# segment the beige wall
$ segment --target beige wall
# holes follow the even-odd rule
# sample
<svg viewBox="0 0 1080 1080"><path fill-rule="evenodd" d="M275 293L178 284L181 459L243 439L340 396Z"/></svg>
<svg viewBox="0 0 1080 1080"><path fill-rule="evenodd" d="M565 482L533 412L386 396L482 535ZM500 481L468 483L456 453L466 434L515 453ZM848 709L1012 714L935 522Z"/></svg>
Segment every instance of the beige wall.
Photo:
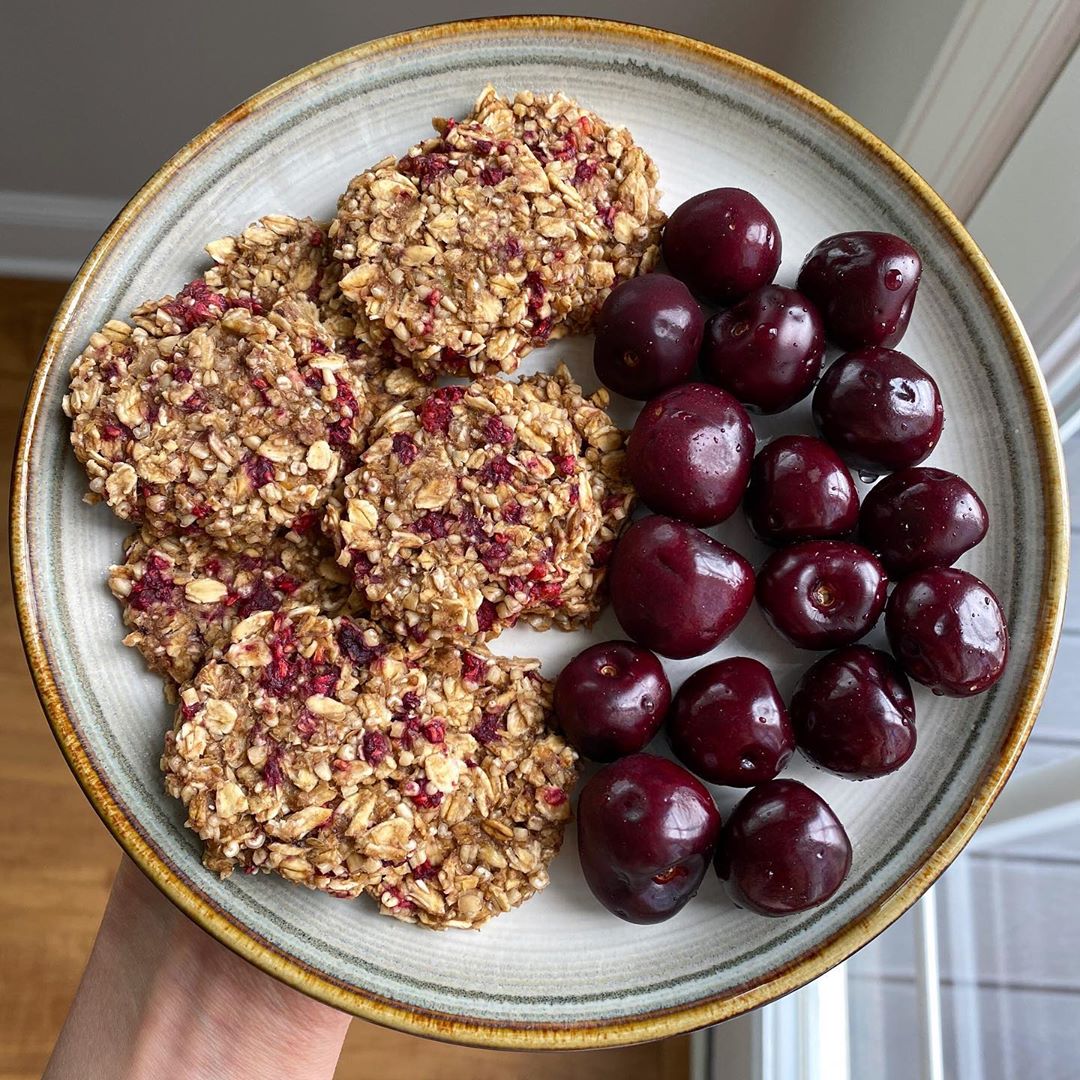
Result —
<svg viewBox="0 0 1080 1080"><path fill-rule="evenodd" d="M146 0L142 3L107 0L51 0L8 3L0 24L0 108L5 151L0 156L0 191L72 193L118 199L129 194L191 135L252 92L304 64L345 46L412 26L459 17L541 10L606 16L656 25L712 41L783 71L846 108L886 139L895 134L959 7L960 0L696 0L596 0L565 4L413 0L410 4L295 0L250 0L246 3L197 0Z"/></svg>

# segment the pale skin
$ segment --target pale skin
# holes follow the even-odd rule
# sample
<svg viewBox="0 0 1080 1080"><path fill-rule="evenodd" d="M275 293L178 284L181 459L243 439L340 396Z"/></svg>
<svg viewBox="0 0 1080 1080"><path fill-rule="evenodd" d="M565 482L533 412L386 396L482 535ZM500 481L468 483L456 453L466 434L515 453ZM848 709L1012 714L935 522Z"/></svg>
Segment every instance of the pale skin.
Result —
<svg viewBox="0 0 1080 1080"><path fill-rule="evenodd" d="M92 954L44 1075L44 1080L206 1080L273 1077L277 1080L331 1080L349 1024L349 1017L271 978L217 942L173 906L125 856L119 868Z"/></svg>

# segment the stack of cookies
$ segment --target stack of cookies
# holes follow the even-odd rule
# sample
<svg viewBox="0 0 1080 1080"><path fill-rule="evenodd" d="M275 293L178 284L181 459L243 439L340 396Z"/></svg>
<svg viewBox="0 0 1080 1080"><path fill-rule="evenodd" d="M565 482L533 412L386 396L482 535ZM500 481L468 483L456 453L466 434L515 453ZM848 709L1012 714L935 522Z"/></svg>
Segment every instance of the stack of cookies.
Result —
<svg viewBox="0 0 1080 1080"><path fill-rule="evenodd" d="M567 334L587 332L606 294L618 281L653 268L661 223L654 165L628 135L561 95L500 98L488 87L467 120L436 120L436 134L398 159L386 158L350 181L332 224L274 215L206 247L213 264L200 279L101 328L73 365L65 409L94 500L139 526L108 578L136 646L179 708L162 757L168 792L181 800L213 871L268 871L339 896L372 895L385 913L433 927L474 927L542 889L569 814L576 755L551 728L551 688L535 661L496 657L482 644L521 619L540 629L586 627L598 613L605 562L632 506L620 432L606 413L606 392L586 398L561 364L553 372L505 380L528 351Z"/></svg>

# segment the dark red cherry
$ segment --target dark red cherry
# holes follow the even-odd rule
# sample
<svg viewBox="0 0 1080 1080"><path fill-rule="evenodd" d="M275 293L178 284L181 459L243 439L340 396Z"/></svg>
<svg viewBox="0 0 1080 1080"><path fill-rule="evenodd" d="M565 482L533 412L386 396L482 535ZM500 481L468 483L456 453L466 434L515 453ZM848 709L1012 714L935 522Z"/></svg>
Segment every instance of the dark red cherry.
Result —
<svg viewBox="0 0 1080 1080"><path fill-rule="evenodd" d="M661 725L671 701L671 688L660 661L648 650L627 641L608 641L591 646L572 659L559 674L554 687L554 707L559 726L570 744L586 757L596 761L608 761L643 749Z"/></svg>
<svg viewBox="0 0 1080 1080"><path fill-rule="evenodd" d="M853 543L826 540L804 542L776 551L766 560L758 575L756 594L763 613L776 630L796 646L809 649L831 649L856 641L871 630L885 606L887 580L881 564L869 550Z"/></svg>
<svg viewBox="0 0 1080 1080"><path fill-rule="evenodd" d="M650 754L638 753L606 765L587 782L581 793L577 809L579 857L586 882L600 903L620 918L637 923L656 923L672 917L696 894L709 863L722 820L705 785L676 763Z"/></svg>
<svg viewBox="0 0 1080 1080"><path fill-rule="evenodd" d="M791 407L810 392L820 372L825 348L823 325L819 313L801 293L783 286L768 285L752 293L733 307L712 316L706 326L701 356L702 371L707 379L728 391L751 410L763 413L776 413Z"/></svg>
<svg viewBox="0 0 1080 1080"><path fill-rule="evenodd" d="M669 270L703 300L719 305L731 304L773 280L781 262L781 239L775 220L766 208L750 193L738 188L719 188L698 194L680 205L669 218L663 234L663 254Z"/></svg>
<svg viewBox="0 0 1080 1080"><path fill-rule="evenodd" d="M991 589L975 576L954 568L930 567L907 576L895 587L886 609L885 627L893 653L910 677L932 689L937 694L961 697L981 693L999 681L1008 659L1008 629L1000 604Z"/></svg>
<svg viewBox="0 0 1080 1080"><path fill-rule="evenodd" d="M774 439L759 452L752 466L745 501L746 516L755 535L767 543L778 545L804 540L843 537L853 534L859 519L858 493L847 467L834 449L819 439L801 435L787 435Z"/></svg>
<svg viewBox="0 0 1080 1080"><path fill-rule="evenodd" d="M915 709L911 688L902 670L888 653L855 644L833 652L816 663L801 678L791 702L791 715L799 748L814 764L855 780L876 777L895 771L909 759L916 746Z"/></svg>
<svg viewBox="0 0 1080 1080"><path fill-rule="evenodd" d="M794 737L786 708L769 670L760 661L745 657L732 657L704 667L686 679L677 694L665 727L674 753L688 768L711 783L747 788L774 777L782 770L794 751Z"/></svg>
<svg viewBox="0 0 1080 1080"><path fill-rule="evenodd" d="M648 403L639 414L627 443L627 467L637 492L646 505L653 510L701 526L715 525L729 517L738 507L745 490L755 446L755 435L745 408L725 391L705 383L690 383L670 389Z"/></svg>
<svg viewBox="0 0 1080 1080"><path fill-rule="evenodd" d="M752 789L735 808L722 831L716 854L716 869L734 903L767 916L780 916L800 912L824 903L837 891L849 872L852 852L850 842L842 825L828 804L808 787L793 779L773 779Z"/></svg>
<svg viewBox="0 0 1080 1080"><path fill-rule="evenodd" d="M940 395L934 379L912 359L895 350L874 347L844 355L828 368L813 396L813 419L823 437L853 466L870 474L891 471L920 463L931 453L941 436L944 419Z"/></svg>
<svg viewBox="0 0 1080 1080"><path fill-rule="evenodd" d="M597 377L610 389L631 398L645 400L689 378L700 351L704 322L700 307L686 286L674 277L658 274L648 274L621 282L607 297L598 316L593 356Z"/></svg>
<svg viewBox="0 0 1080 1080"><path fill-rule="evenodd" d="M754 595L754 575L750 563L735 551L690 525L656 514L633 523L617 543L610 565L609 578L612 606L622 629L635 641L666 657L685 658L708 652L730 634L746 614Z"/></svg>
<svg viewBox="0 0 1080 1080"><path fill-rule="evenodd" d="M914 303L922 269L920 257L907 242L891 234L872 232L850 232L829 237L814 247L805 259L798 278L798 287L822 312L827 334L834 343L844 349L896 345L905 333Z"/></svg>
<svg viewBox="0 0 1080 1080"><path fill-rule="evenodd" d="M968 483L954 473L927 467L911 467L886 477L873 487L864 500L860 516L860 539L877 554L891 576L898 577L931 566L950 566L963 554L981 542L988 530L988 516L984 504Z"/></svg>

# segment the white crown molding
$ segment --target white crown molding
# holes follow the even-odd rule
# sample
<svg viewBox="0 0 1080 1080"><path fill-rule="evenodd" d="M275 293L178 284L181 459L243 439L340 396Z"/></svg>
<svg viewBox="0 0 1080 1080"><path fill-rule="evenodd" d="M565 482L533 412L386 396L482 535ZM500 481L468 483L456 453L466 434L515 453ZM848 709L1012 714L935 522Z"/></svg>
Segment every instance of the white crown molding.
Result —
<svg viewBox="0 0 1080 1080"><path fill-rule="evenodd" d="M966 0L897 138L894 147L936 189L962 220L967 218L1080 40L1080 4L1075 0Z"/></svg>
<svg viewBox="0 0 1080 1080"><path fill-rule="evenodd" d="M123 200L90 196L0 190L0 276L66 280L73 276L99 237L122 207Z"/></svg>

